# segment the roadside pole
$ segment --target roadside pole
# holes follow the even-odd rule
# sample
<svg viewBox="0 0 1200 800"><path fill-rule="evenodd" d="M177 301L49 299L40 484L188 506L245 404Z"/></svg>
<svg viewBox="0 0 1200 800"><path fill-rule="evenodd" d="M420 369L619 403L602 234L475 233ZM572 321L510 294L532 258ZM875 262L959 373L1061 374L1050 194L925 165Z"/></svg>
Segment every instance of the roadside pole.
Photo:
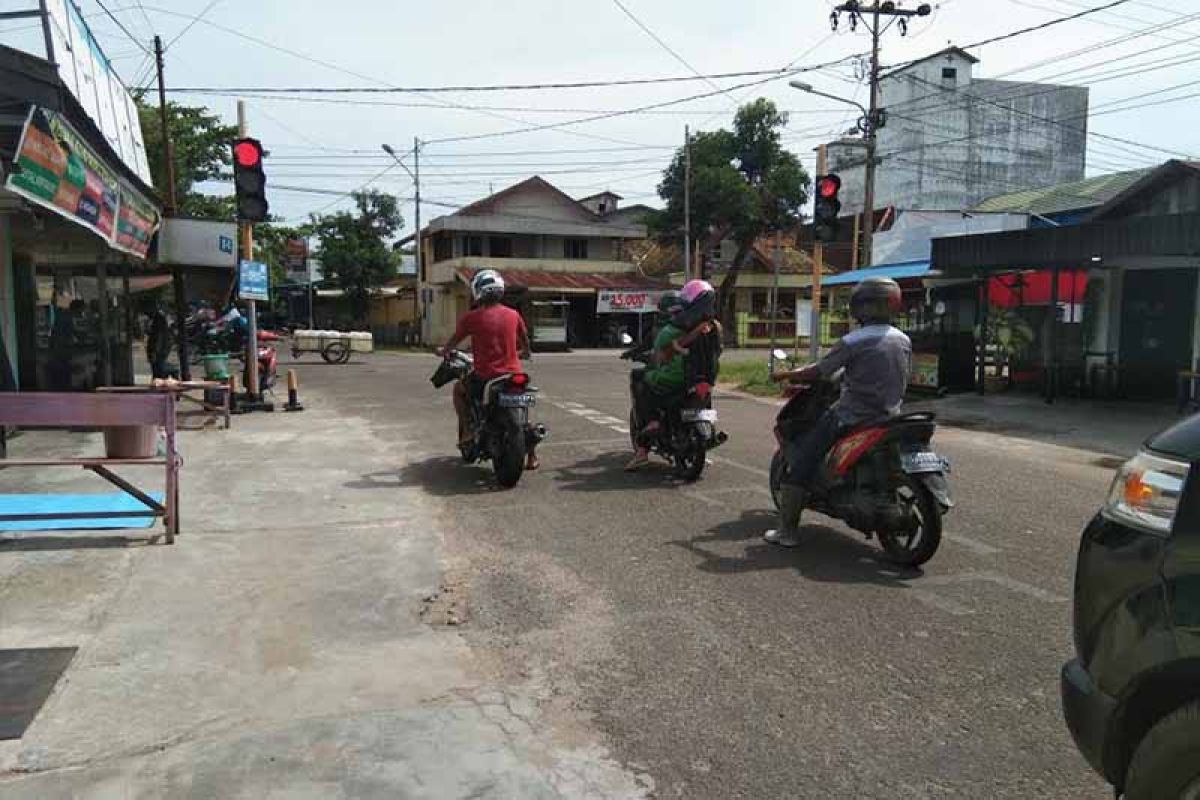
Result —
<svg viewBox="0 0 1200 800"><path fill-rule="evenodd" d="M781 233L777 230L775 234L775 239L773 253L773 273L770 308L771 317L769 326L770 336L768 367L768 374L774 374L775 368L775 357L778 309L779 278L781 255Z"/></svg>
<svg viewBox="0 0 1200 800"><path fill-rule="evenodd" d="M690 137L690 127L685 125L685 160L684 193L684 274L685 282L693 276L694 266L692 260L691 231L691 204L690 200L691 188L691 160Z"/></svg>
<svg viewBox="0 0 1200 800"><path fill-rule="evenodd" d="M414 217L415 231L414 235L415 253L415 266L417 274L417 292L423 295L425 281L421 221L421 202L420 169L419 157L420 153L420 139L414 136L413 145L414 166L413 175L415 194ZM429 313L428 303L423 303L421 309L420 331L422 335L427 326L427 317ZM422 340L421 344L430 344Z"/></svg>
<svg viewBox="0 0 1200 800"><path fill-rule="evenodd" d="M821 283L824 257L823 252L823 243L815 240L813 250L813 261L811 283L812 292L810 326L810 359L815 362L820 358L821 320ZM817 159L816 170L818 175L825 175L827 167L826 145L821 144L817 149Z"/></svg>
<svg viewBox="0 0 1200 800"><path fill-rule="evenodd" d="M247 366L247 382L246 391L252 403L258 403L261 399L259 388L259 380L257 354L258 347L257 338L257 316L256 301L250 298L247 302L248 310L248 338L245 355ZM248 261L253 260L253 224L248 222L239 222L239 233L241 244L242 259ZM246 122L245 101L239 99L237 105L239 137L244 138L248 135Z"/></svg>
<svg viewBox="0 0 1200 800"><path fill-rule="evenodd" d="M172 217L177 213L177 194L174 170L173 147L169 129L165 90L163 48L161 37L156 35L154 39L162 146L167 185L165 216ZM185 277L180 265L176 264L172 266L173 301L175 309L177 340L177 352L179 360L179 375L182 380L187 381L191 379L190 356L185 327L187 313Z"/></svg>

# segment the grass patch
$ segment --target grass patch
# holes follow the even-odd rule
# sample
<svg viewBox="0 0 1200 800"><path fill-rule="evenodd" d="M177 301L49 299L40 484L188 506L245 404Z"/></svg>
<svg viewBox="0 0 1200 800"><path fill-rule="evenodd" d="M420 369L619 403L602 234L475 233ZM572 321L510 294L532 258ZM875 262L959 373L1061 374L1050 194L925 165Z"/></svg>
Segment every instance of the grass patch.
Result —
<svg viewBox="0 0 1200 800"><path fill-rule="evenodd" d="M761 359L727 362L723 361L720 366L720 382L733 384L737 389L753 394L763 396L779 396L780 392L777 384L770 382L768 375L768 363L765 358Z"/></svg>

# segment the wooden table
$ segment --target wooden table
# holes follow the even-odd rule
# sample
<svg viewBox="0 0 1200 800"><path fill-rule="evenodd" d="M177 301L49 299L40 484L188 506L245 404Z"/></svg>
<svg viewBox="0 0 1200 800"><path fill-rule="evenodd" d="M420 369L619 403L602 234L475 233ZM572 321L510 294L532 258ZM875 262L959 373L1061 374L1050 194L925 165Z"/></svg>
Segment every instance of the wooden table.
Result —
<svg viewBox="0 0 1200 800"><path fill-rule="evenodd" d="M185 401L200 407L199 410L177 413L178 417L197 415L210 419L222 418L224 430L231 428L231 398L229 385L223 382L203 380L199 381L157 381L152 385L105 387L98 387L96 392L115 393L145 393L150 392L169 393L179 401ZM208 401L208 392L218 393L221 399L216 404Z"/></svg>
<svg viewBox="0 0 1200 800"><path fill-rule="evenodd" d="M121 518L155 516L163 519L168 544L172 543L179 532L179 467L181 462L176 447L175 400L164 392L143 391L139 393L48 393L30 392L0 393L0 424L26 428L104 428L132 426L160 426L165 434L165 452L162 456L140 459L98 458L63 458L0 459L0 470L20 468L75 467L92 472L138 500L147 507L146 511L53 512L49 513L0 515L0 521L20 521L92 518ZM159 503L129 481L114 473L111 467L152 466L165 468L165 494L163 503Z"/></svg>

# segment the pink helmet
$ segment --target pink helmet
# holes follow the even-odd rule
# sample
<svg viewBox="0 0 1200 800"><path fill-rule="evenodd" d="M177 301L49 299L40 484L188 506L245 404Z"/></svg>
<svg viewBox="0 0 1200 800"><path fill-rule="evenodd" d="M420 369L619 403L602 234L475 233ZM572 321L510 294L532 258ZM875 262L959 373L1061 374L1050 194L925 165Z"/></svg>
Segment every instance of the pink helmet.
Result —
<svg viewBox="0 0 1200 800"><path fill-rule="evenodd" d="M705 280L695 279L686 283L683 287L680 294L681 299L685 305L691 305L700 297L707 293L711 294L715 292L711 284Z"/></svg>

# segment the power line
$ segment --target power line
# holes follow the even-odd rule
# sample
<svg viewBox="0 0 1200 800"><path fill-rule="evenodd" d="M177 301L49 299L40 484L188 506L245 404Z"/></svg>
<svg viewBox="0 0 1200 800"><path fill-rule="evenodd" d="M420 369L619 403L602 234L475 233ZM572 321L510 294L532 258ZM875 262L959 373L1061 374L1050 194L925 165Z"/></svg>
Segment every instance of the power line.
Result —
<svg viewBox="0 0 1200 800"><path fill-rule="evenodd" d="M701 73L636 16L628 8L621 0L613 0L614 4L645 33L658 44L677 61L697 76L701 76ZM715 89L722 91L711 79L704 78L705 82ZM727 98L736 106L736 102L726 94Z"/></svg>
<svg viewBox="0 0 1200 800"><path fill-rule="evenodd" d="M220 0L210 0L207 6L193 19L174 37L167 44L163 49L165 54L170 48L174 44L193 28L197 23L201 21Z"/></svg>
<svg viewBox="0 0 1200 800"><path fill-rule="evenodd" d="M148 56L153 57L151 51L135 36L128 29L107 7L102 0L96 0L97 3L108 18L113 21L124 34L144 53Z"/></svg>
<svg viewBox="0 0 1200 800"><path fill-rule="evenodd" d="M418 94L558 90L680 83L778 75L786 73L793 65L783 68L765 69L693 75L567 82L544 82L538 83L428 86L340 87L301 86L215 87L167 87L168 92L192 93L237 94L255 93L266 94L382 94L395 93ZM847 60L843 58L812 69L835 65Z"/></svg>

